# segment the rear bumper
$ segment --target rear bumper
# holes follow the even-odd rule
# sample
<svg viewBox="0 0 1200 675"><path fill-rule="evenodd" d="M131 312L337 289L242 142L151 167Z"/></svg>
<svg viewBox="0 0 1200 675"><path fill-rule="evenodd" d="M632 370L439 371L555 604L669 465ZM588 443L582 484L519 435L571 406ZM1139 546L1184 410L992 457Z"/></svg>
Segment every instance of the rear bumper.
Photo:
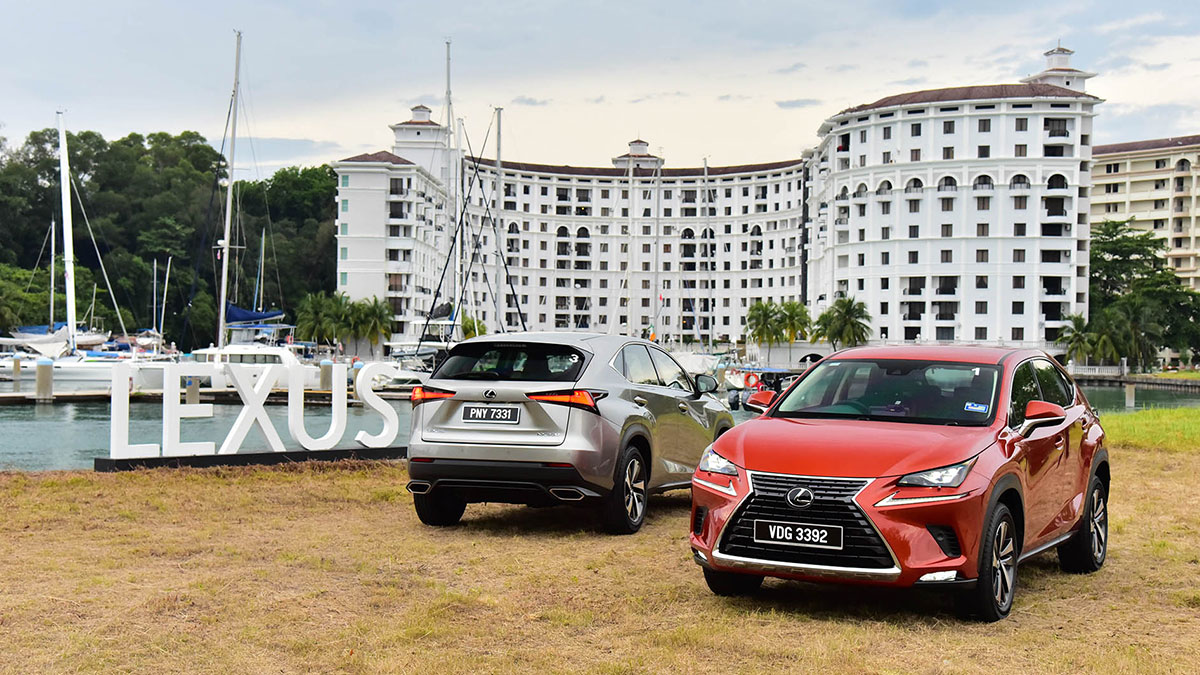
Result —
<svg viewBox="0 0 1200 675"><path fill-rule="evenodd" d="M587 481L575 467L550 466L542 462L529 462L430 458L426 461L409 461L408 469L410 478L407 488L413 493L452 492L469 502L490 502L541 505L569 504L593 501L606 495L611 489Z"/></svg>

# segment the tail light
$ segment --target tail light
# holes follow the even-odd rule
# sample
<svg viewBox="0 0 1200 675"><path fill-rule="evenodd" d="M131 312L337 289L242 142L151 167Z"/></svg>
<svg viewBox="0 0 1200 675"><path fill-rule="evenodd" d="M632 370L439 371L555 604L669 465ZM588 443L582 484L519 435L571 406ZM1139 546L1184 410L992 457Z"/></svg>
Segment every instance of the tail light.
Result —
<svg viewBox="0 0 1200 675"><path fill-rule="evenodd" d="M599 414L596 402L598 397L588 390L562 390L555 391L527 394L528 399L541 402L568 406Z"/></svg>
<svg viewBox="0 0 1200 675"><path fill-rule="evenodd" d="M437 400L449 398L454 396L456 392L429 387L416 386L411 390L410 399L410 404L414 407L421 403L433 400Z"/></svg>

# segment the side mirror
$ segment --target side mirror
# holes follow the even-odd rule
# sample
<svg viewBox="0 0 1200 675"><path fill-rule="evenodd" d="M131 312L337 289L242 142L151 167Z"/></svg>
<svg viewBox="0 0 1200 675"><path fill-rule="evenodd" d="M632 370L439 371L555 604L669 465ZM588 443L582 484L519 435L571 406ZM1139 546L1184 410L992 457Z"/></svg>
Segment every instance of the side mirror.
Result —
<svg viewBox="0 0 1200 675"><path fill-rule="evenodd" d="M717 380L711 376L702 374L696 377L696 386L697 394L702 394L714 392L717 390L718 386Z"/></svg>
<svg viewBox="0 0 1200 675"><path fill-rule="evenodd" d="M1058 424L1066 419L1066 411L1060 405L1044 401L1034 400L1027 403L1025 411L1025 421L1018 431L1022 437L1026 437L1036 428Z"/></svg>
<svg viewBox="0 0 1200 675"><path fill-rule="evenodd" d="M744 402L743 407L746 409L761 415L772 403L776 395L775 391L765 390L754 393Z"/></svg>

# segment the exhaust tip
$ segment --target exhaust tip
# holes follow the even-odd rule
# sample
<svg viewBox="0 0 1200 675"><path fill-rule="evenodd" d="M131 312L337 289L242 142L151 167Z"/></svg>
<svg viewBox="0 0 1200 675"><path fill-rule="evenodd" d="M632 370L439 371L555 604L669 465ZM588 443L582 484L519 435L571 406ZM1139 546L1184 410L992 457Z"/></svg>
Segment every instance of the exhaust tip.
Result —
<svg viewBox="0 0 1200 675"><path fill-rule="evenodd" d="M583 492L576 488L570 487L555 487L549 489L549 493L561 501L581 501L585 496Z"/></svg>
<svg viewBox="0 0 1200 675"><path fill-rule="evenodd" d="M432 486L429 482L423 481L418 481L414 480L409 482L406 487L409 492L415 494L426 494L431 490Z"/></svg>

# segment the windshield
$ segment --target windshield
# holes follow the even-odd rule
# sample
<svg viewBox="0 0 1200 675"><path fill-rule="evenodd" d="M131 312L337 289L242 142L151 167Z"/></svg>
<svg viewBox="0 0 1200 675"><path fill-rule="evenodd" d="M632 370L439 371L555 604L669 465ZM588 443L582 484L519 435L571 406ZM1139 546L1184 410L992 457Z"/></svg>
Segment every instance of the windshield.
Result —
<svg viewBox="0 0 1200 675"><path fill-rule="evenodd" d="M999 366L905 360L856 359L823 362L804 375L798 384L786 393L771 414L777 417L818 418L846 418L884 421L983 426L990 424L995 414L1000 377Z"/></svg>
<svg viewBox="0 0 1200 675"><path fill-rule="evenodd" d="M583 354L577 350L567 346L542 343L481 343L460 345L452 349L448 357L430 377L438 379L462 379L555 382L575 382L579 377L584 361Z"/></svg>

